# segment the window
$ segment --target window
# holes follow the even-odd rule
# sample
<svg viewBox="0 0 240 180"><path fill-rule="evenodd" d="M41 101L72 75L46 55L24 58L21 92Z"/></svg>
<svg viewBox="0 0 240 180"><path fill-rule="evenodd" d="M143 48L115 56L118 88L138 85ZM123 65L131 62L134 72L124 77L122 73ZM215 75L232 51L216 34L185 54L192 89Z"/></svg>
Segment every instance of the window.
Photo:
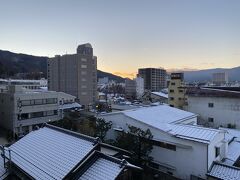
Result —
<svg viewBox="0 0 240 180"><path fill-rule="evenodd" d="M27 106L31 105L31 101L29 100L22 100L21 103L22 106Z"/></svg>
<svg viewBox="0 0 240 180"><path fill-rule="evenodd" d="M84 78L82 78L81 81L85 82L87 80Z"/></svg>
<svg viewBox="0 0 240 180"><path fill-rule="evenodd" d="M171 150L176 151L176 145L171 144L159 141L151 140L151 142L153 145L161 147L167 149Z"/></svg>
<svg viewBox="0 0 240 180"><path fill-rule="evenodd" d="M174 100L174 97L170 97L170 100Z"/></svg>
<svg viewBox="0 0 240 180"><path fill-rule="evenodd" d="M82 85L81 88L83 88L83 89L88 87L86 85Z"/></svg>
<svg viewBox="0 0 240 180"><path fill-rule="evenodd" d="M174 89L173 91L171 88L170 93L174 93Z"/></svg>
<svg viewBox="0 0 240 180"><path fill-rule="evenodd" d="M215 157L218 157L220 154L220 147L215 147Z"/></svg>
<svg viewBox="0 0 240 180"><path fill-rule="evenodd" d="M42 99L35 99L34 103L35 105L39 105L43 104L43 103Z"/></svg>
<svg viewBox="0 0 240 180"><path fill-rule="evenodd" d="M87 65L81 65L81 68L87 68Z"/></svg>
<svg viewBox="0 0 240 180"><path fill-rule="evenodd" d="M170 84L174 86L176 84L173 82Z"/></svg>
<svg viewBox="0 0 240 180"><path fill-rule="evenodd" d="M214 103L208 103L208 107L213 108L214 107Z"/></svg>
<svg viewBox="0 0 240 180"><path fill-rule="evenodd" d="M86 62L88 60L85 58L81 58L82 63L83 62Z"/></svg>
<svg viewBox="0 0 240 180"><path fill-rule="evenodd" d="M31 113L31 118L34 118L43 117L43 112L35 112Z"/></svg>
<svg viewBox="0 0 240 180"><path fill-rule="evenodd" d="M214 118L209 117L208 120L208 122L214 122Z"/></svg>
<svg viewBox="0 0 240 180"><path fill-rule="evenodd" d="M46 100L46 104L53 104L57 103L57 99L55 98L49 98L47 99Z"/></svg>
<svg viewBox="0 0 240 180"><path fill-rule="evenodd" d="M86 75L88 73L85 71L81 71L82 76L83 75Z"/></svg>
<svg viewBox="0 0 240 180"><path fill-rule="evenodd" d="M87 95L87 92L82 92L81 95Z"/></svg>
<svg viewBox="0 0 240 180"><path fill-rule="evenodd" d="M183 90L179 90L180 93L183 93Z"/></svg>

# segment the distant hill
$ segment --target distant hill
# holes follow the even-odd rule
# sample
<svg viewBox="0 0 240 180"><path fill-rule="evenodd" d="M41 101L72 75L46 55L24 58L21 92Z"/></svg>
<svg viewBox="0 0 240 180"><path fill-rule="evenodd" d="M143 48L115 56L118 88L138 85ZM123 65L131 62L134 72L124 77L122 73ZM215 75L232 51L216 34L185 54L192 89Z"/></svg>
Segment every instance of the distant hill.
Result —
<svg viewBox="0 0 240 180"><path fill-rule="evenodd" d="M47 77L47 61L48 57L35 56L24 54L19 54L7 51L0 50L0 78L16 78L18 73L23 73L30 74L30 75L26 77L32 79L37 79L41 77ZM107 77L110 79L108 80L113 80L119 82L124 82L125 79L119 76L114 75L110 73L105 72L98 70L97 74L98 78ZM38 75L41 74L41 76Z"/></svg>
<svg viewBox="0 0 240 180"><path fill-rule="evenodd" d="M198 81L202 82L207 81L211 81L212 79L212 75L213 73L222 72L226 72L228 73L229 81L240 81L240 66L238 67L232 68L226 69L228 68L221 68L211 69L195 71L185 71L184 74L184 79L189 82Z"/></svg>

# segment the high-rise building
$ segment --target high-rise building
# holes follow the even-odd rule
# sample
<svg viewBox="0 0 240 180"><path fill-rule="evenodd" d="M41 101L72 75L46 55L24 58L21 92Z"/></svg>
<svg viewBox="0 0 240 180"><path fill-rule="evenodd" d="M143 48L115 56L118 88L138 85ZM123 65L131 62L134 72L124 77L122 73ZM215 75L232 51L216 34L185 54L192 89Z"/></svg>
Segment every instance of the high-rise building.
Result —
<svg viewBox="0 0 240 180"><path fill-rule="evenodd" d="M93 50L92 45L88 43L84 44L78 46L77 50L77 54L72 54L68 55L68 54L62 56L58 55L48 60L48 90L61 91L70 94L77 97L77 101L81 104L87 106L92 104L96 101L97 93L97 57L93 55Z"/></svg>
<svg viewBox="0 0 240 180"><path fill-rule="evenodd" d="M166 71L165 69L157 68L140 68L142 69L138 69L138 76L143 78L144 80L144 88L145 90L154 91L159 91L164 88L166 87Z"/></svg>
<svg viewBox="0 0 240 180"><path fill-rule="evenodd" d="M131 100L136 98L136 81L132 80L127 78L125 81L125 94L127 99L131 99Z"/></svg>
<svg viewBox="0 0 240 180"><path fill-rule="evenodd" d="M136 83L136 96L137 98L141 98L143 96L144 92L144 79L141 77L137 77L134 79Z"/></svg>
<svg viewBox="0 0 240 180"><path fill-rule="evenodd" d="M218 86L223 85L227 83L228 83L228 74L226 72L222 72L220 73L214 73L212 74L212 78L213 84Z"/></svg>
<svg viewBox="0 0 240 180"><path fill-rule="evenodd" d="M168 88L168 101L170 106L178 108L183 109L184 104L186 99L185 94L186 89L183 83L184 78L184 74L182 73L172 73L171 76L170 82Z"/></svg>

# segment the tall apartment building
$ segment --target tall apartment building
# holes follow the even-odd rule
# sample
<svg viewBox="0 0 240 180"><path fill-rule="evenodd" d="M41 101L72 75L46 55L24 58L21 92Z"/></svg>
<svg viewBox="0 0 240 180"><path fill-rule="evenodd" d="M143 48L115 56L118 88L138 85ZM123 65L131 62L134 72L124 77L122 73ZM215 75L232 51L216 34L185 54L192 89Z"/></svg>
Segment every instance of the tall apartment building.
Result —
<svg viewBox="0 0 240 180"><path fill-rule="evenodd" d="M69 55L67 54L62 56L58 55L48 60L48 90L61 91L70 94L77 97L77 101L81 104L87 106L92 104L96 101L97 93L97 57L93 55L93 50L92 45L88 43L84 44L78 46L77 50L77 54L73 54Z"/></svg>
<svg viewBox="0 0 240 180"><path fill-rule="evenodd" d="M185 103L185 92L186 90L184 84L183 86L184 74L182 73L172 73L171 76L170 82L168 88L168 101L170 106L178 108L183 109L183 107Z"/></svg>
<svg viewBox="0 0 240 180"><path fill-rule="evenodd" d="M228 74L226 72L223 72L219 73L214 73L212 74L212 78L213 84L218 85L218 86L223 85L227 83L228 83Z"/></svg>
<svg viewBox="0 0 240 180"><path fill-rule="evenodd" d="M158 91L158 92L162 89L166 87L166 71L165 69L155 68L140 68L142 69L138 69L138 76L143 78L144 80L144 88L145 90L154 91Z"/></svg>

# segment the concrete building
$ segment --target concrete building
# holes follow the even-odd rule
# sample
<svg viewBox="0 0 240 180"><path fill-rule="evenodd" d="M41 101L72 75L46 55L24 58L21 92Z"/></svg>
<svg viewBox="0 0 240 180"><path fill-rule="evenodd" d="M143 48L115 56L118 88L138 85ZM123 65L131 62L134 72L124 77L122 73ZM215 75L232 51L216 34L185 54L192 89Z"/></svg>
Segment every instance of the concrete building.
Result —
<svg viewBox="0 0 240 180"><path fill-rule="evenodd" d="M185 94L185 88L183 82L184 78L184 74L182 73L172 73L168 89L168 101L170 105L170 106L175 107L181 109L183 109L183 107L185 103L186 99Z"/></svg>
<svg viewBox="0 0 240 180"><path fill-rule="evenodd" d="M69 95L65 93L52 91L32 90L27 89L22 86L18 85L9 85L6 90L3 90L0 94L0 126L4 128L13 132L13 134L19 136L24 135L31 131L35 128L40 126L44 123L51 121L56 121L63 118L63 110L68 108L69 104L71 104L71 107L75 107L74 103L76 97Z"/></svg>
<svg viewBox="0 0 240 180"><path fill-rule="evenodd" d="M97 57L93 55L93 47L89 44L78 45L77 54L73 54L69 55L68 54L61 56L58 55L48 60L48 90L59 91L67 93L77 97L77 101L79 101L81 105L87 106L92 104L96 101L97 97Z"/></svg>
<svg viewBox="0 0 240 180"><path fill-rule="evenodd" d="M127 99L134 100L136 97L136 81L130 79L126 79L125 82L125 95Z"/></svg>
<svg viewBox="0 0 240 180"><path fill-rule="evenodd" d="M213 84L218 85L216 86L226 85L224 84L228 83L228 74L226 72L223 72L219 73L214 73L212 74L212 78Z"/></svg>
<svg viewBox="0 0 240 180"><path fill-rule="evenodd" d="M140 68L142 69L138 69L138 76L143 78L144 80L144 89L147 90L151 91L155 91L159 92L162 89L166 87L166 71L165 69L157 68Z"/></svg>
<svg viewBox="0 0 240 180"><path fill-rule="evenodd" d="M137 77L133 80L136 82L136 96L138 99L141 98L144 93L144 79L141 77Z"/></svg>
<svg viewBox="0 0 240 180"><path fill-rule="evenodd" d="M107 121L112 121L112 129L108 131L106 138L109 139L116 139L119 133L128 132L128 125L134 126L145 130L149 129L153 135L153 139L151 141L153 144L153 149L149 156L153 157L154 168L156 168L160 171L168 173L182 179L201 178L206 180L206 175L215 161L220 161L226 157L227 151L227 144L224 139L225 131L221 130L206 128L195 125L197 121L197 116L198 115L165 105L159 105L159 106L139 108L137 109L111 113L100 115Z"/></svg>
<svg viewBox="0 0 240 180"><path fill-rule="evenodd" d="M223 88L226 90L221 89L205 88L188 88L186 93L188 97L187 103L185 109L188 111L199 114L199 123L207 126L220 127L218 126L229 127L235 127L239 129L240 129L240 93L239 91L227 90L227 88Z"/></svg>
<svg viewBox="0 0 240 180"><path fill-rule="evenodd" d="M14 86L9 86L7 90L0 93L0 125L6 129L11 131L15 134L19 136L23 135L31 131L36 125L40 125L47 122L59 120L62 117L58 111L58 92L41 91L37 92L37 91L23 89L22 86Z"/></svg>

